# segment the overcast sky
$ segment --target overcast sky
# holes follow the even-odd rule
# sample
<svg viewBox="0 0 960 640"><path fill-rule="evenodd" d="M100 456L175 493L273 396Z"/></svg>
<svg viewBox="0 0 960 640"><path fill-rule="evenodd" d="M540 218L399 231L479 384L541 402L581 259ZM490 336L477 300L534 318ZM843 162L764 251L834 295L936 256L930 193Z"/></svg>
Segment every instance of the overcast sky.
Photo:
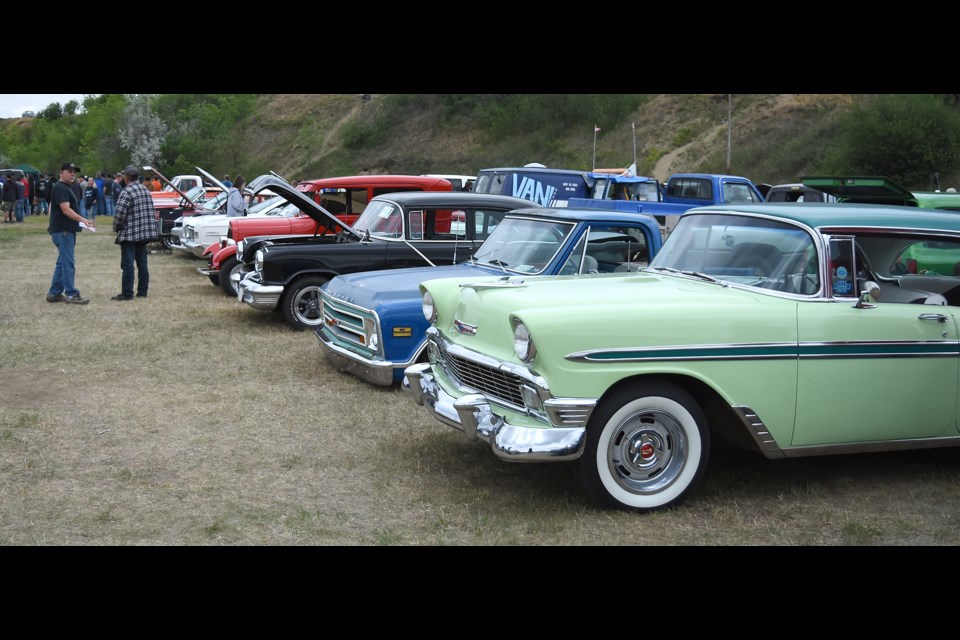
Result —
<svg viewBox="0 0 960 640"><path fill-rule="evenodd" d="M52 103L57 102L63 105L72 100L82 104L85 94L0 94L0 118L20 117L24 111L33 111L37 114Z"/></svg>

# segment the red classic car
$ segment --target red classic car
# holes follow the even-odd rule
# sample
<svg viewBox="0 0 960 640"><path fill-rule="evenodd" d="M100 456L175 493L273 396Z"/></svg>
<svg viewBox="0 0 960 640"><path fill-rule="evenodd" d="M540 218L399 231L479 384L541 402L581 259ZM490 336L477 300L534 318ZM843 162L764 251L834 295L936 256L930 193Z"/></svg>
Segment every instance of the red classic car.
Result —
<svg viewBox="0 0 960 640"><path fill-rule="evenodd" d="M372 198L385 193L412 191L453 191L449 180L428 176L400 175L359 175L298 182L297 190L310 197L328 211L350 225L357 219ZM210 257L208 266L197 270L220 286L227 295L236 296L235 286L230 279L231 272L241 267L236 257L236 242L251 236L312 235L318 231L318 222L301 212L291 217L273 216L266 218L248 218L240 217L230 220L228 237L208 247L202 257Z"/></svg>

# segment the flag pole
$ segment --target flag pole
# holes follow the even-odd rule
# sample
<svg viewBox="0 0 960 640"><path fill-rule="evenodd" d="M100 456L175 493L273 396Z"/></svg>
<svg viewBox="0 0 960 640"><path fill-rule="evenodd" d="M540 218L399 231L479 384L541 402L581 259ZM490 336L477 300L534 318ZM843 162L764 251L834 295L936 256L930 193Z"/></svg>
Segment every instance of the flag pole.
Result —
<svg viewBox="0 0 960 640"><path fill-rule="evenodd" d="M636 166L637 159L636 148L636 141L635 122L632 122L631 125L632 129L633 141L633 162Z"/></svg>
<svg viewBox="0 0 960 640"><path fill-rule="evenodd" d="M595 161L596 155L596 148L597 134L600 130L599 127L595 125L594 130L593 150L593 154L592 171L595 171L596 159Z"/></svg>

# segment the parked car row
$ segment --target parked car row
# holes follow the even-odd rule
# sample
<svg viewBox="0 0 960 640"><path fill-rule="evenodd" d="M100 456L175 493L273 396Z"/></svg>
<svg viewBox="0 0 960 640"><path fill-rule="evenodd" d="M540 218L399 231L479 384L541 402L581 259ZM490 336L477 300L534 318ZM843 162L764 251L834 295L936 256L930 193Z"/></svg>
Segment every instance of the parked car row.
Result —
<svg viewBox="0 0 960 640"><path fill-rule="evenodd" d="M783 202L702 205L683 212L665 240L653 215L595 208L533 206L531 200L451 189L381 192L358 202L344 185L291 184L269 173L250 182L251 194L272 193L273 211L229 220L227 235L201 252L211 260L201 272L222 287L225 277L235 287L238 301L254 309L277 311L292 328L312 330L324 363L376 385L397 385L432 417L509 462L566 462L575 468L585 494L598 506L642 512L679 505L702 481L712 454L741 447L772 459L834 454L960 446L960 218L955 213L911 204L852 203L851 182L782 185ZM216 269L211 256L229 247L236 266Z"/></svg>

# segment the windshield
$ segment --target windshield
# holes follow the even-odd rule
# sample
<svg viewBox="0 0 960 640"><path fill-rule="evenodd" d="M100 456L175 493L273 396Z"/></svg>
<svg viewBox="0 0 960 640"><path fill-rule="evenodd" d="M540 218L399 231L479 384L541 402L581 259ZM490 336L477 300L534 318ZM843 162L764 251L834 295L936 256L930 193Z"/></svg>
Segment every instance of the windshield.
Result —
<svg viewBox="0 0 960 640"><path fill-rule="evenodd" d="M791 224L751 216L703 214L683 216L650 265L651 269L671 269L684 272L704 274L721 281L795 293L814 293L819 287L818 257L813 238L807 230ZM799 280L803 285L802 290L796 287Z"/></svg>
<svg viewBox="0 0 960 640"><path fill-rule="evenodd" d="M353 226L360 233L367 231L373 236L378 236L384 238L404 238L403 215L403 210L391 202L372 200Z"/></svg>
<svg viewBox="0 0 960 640"><path fill-rule="evenodd" d="M225 202L227 193L221 192L214 197L208 200L205 200L202 205L202 208L206 210L219 210Z"/></svg>
<svg viewBox="0 0 960 640"><path fill-rule="evenodd" d="M506 217L502 220L474 254L472 259L477 262L488 264L514 272L528 274L535 274L543 271L560 248L565 245L568 236L575 226L571 223L536 219Z"/></svg>
<svg viewBox="0 0 960 640"><path fill-rule="evenodd" d="M249 207L249 214L259 213L277 206L277 203L283 199L279 196L272 196L261 201Z"/></svg>
<svg viewBox="0 0 960 640"><path fill-rule="evenodd" d="M193 202L198 203L202 202L205 198L205 191L203 187L197 186L185 192L189 199Z"/></svg>
<svg viewBox="0 0 960 640"><path fill-rule="evenodd" d="M268 212L268 215L272 216L289 217L294 217L301 213L297 204L293 203L289 203L283 206L275 208Z"/></svg>

